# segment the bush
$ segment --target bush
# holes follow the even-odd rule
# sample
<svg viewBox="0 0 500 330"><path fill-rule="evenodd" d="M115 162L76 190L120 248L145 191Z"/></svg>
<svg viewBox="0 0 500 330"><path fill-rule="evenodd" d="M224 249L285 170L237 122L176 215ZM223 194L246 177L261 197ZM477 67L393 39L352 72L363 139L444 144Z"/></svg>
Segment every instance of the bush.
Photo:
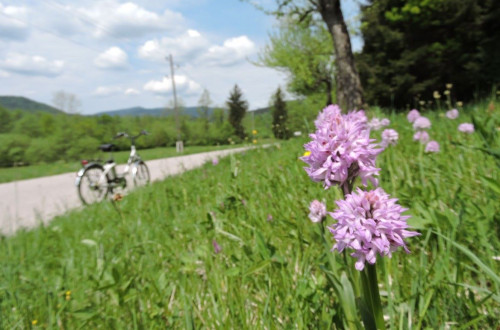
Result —
<svg viewBox="0 0 500 330"><path fill-rule="evenodd" d="M5 167L13 166L15 163L19 163L25 161L25 152L30 144L30 138L24 135L18 134L0 134L0 155L2 155L0 158L0 166Z"/></svg>

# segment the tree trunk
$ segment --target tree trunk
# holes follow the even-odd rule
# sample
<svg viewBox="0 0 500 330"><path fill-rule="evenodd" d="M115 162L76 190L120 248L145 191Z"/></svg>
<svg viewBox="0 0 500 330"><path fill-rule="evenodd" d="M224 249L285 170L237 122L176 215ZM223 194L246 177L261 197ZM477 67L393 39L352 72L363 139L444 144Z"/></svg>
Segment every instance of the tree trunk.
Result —
<svg viewBox="0 0 500 330"><path fill-rule="evenodd" d="M349 34L341 11L340 0L318 0L319 9L323 20L327 25L327 27L332 36L335 51L336 75L337 101L341 107L347 110L360 109L363 103L363 93L361 85L360 78L354 63L354 59L351 46Z"/></svg>
<svg viewBox="0 0 500 330"><path fill-rule="evenodd" d="M331 105L333 103L332 96L332 81L328 79L325 81L326 85L326 89L327 97L326 106Z"/></svg>

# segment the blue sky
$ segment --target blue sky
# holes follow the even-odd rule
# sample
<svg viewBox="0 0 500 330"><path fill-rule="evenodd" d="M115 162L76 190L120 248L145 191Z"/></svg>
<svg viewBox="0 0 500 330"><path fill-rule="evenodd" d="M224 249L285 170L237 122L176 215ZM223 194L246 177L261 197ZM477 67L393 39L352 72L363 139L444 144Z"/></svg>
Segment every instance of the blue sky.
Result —
<svg viewBox="0 0 500 330"><path fill-rule="evenodd" d="M286 75L274 70L255 66L251 63L267 42L268 34L276 24L275 19L261 12L248 3L235 0L173 0L157 1L83 0L79 1L59 0L19 1L0 0L0 95L20 95L51 104L54 92L62 90L76 95L82 102L81 113L88 114L108 110L135 106L152 107L168 106L172 101L172 89L168 64L164 58L171 52L177 65L175 76L178 93L184 104L189 106L196 105L204 88L208 89L214 105L223 105L233 85L237 83L242 89L252 109L267 106L271 95L277 87L286 85ZM346 0L343 4L345 14L348 20L357 14L357 4L352 0ZM353 40L355 48L359 49L361 44L359 38ZM273 0L259 0L266 5L273 5Z"/></svg>

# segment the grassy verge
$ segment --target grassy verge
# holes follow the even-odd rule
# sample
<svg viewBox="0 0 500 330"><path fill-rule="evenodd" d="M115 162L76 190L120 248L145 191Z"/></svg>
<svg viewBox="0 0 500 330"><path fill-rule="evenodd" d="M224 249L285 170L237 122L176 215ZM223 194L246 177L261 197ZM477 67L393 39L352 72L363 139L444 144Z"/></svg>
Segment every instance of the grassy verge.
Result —
<svg viewBox="0 0 500 330"><path fill-rule="evenodd" d="M104 202L57 218L48 226L2 238L0 242L0 298L0 328L29 328L33 326L56 328L321 328L342 327L343 315L324 270L336 265L330 276L340 281L349 268L339 254L327 253L321 239L321 225L311 223L307 218L309 202L314 199L325 199L328 209L333 210L340 193L333 189L327 191L309 180L298 157L302 155L304 140L292 140L276 148L253 150L224 159L216 166L208 164L201 168L137 190L115 204ZM498 167L491 157L478 150L458 146L456 142L469 146L481 145L479 134L465 135L456 130L457 123L471 120L462 114L459 120L451 121L438 115L432 116L431 138L441 142L441 153L422 154L422 146L412 140L413 131L403 115L391 115L391 127L399 132L400 140L381 154L378 164L382 169L381 186L411 210L411 224L423 235L408 240L411 255L398 250L391 259L377 259L382 300L389 328L438 328L442 327L495 328L500 314L500 262L494 259L500 249L500 231L498 195L492 187L481 185L485 177L497 182L500 178ZM329 217L326 224L335 222Z"/></svg>
<svg viewBox="0 0 500 330"><path fill-rule="evenodd" d="M34 178L78 171L81 167L80 163L76 161L68 162L60 161L49 164L40 164L20 167L0 168L0 183L10 182L14 181ZM138 152L145 161L150 160L178 156L187 155L197 153L235 148L245 146L243 145L225 145L221 146L189 146L185 148L183 153L177 153L174 147L138 150ZM119 163L126 163L130 153L130 151L122 151L113 153L113 158ZM109 154L101 154L101 159L105 160L109 158Z"/></svg>

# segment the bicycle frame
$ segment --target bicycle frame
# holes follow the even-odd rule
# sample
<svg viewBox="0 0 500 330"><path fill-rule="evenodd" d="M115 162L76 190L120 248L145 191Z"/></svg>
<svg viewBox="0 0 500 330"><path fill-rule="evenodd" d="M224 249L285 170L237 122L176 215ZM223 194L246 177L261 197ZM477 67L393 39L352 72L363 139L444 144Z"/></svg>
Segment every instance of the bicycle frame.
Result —
<svg viewBox="0 0 500 330"><path fill-rule="evenodd" d="M97 181L98 185L114 188L120 185L124 188L127 186L125 176L129 174L131 168L137 169L132 165L142 161L141 157L137 153L135 142L136 138L143 134L142 132L137 136L130 136L125 133L121 133L116 136L119 137L123 136L128 137L131 141L131 149L130 154L124 169L121 173L117 173L116 169L117 163L111 158L106 163L102 164L99 162L90 162L86 164L83 168L78 171L77 176L76 185L78 186L81 180L81 178L86 168L97 164L102 166L104 170L102 174ZM136 175L133 172L132 175Z"/></svg>

